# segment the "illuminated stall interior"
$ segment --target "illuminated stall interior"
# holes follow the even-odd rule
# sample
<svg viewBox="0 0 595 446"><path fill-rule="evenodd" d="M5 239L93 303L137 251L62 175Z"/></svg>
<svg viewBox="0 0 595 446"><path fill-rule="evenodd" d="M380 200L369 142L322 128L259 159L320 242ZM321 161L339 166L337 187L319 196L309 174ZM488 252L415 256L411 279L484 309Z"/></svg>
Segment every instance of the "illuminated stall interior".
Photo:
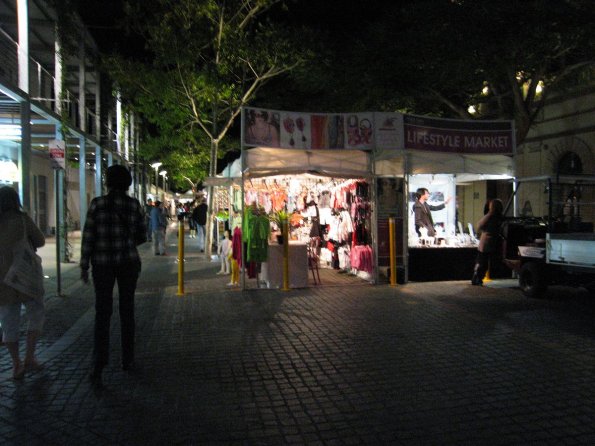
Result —
<svg viewBox="0 0 595 446"><path fill-rule="evenodd" d="M367 153L360 151L310 151L283 149L254 148L244 152L245 161L243 191L239 185L233 186L233 197L232 210L244 209L244 224L242 228L245 242L250 246L255 232L251 222L262 216L269 221L266 245L267 254L253 256L249 247L245 255L248 276L246 286L279 288L279 258L277 254L281 233L277 220L280 212L286 212L289 221L290 277L290 287L296 288L333 282L324 270L332 270L339 274L355 276L370 282L374 281L375 265L373 250L372 202L373 196L368 169Z"/></svg>
<svg viewBox="0 0 595 446"><path fill-rule="evenodd" d="M415 281L454 280L470 279L477 251L478 240L475 226L484 214L484 208L488 198L501 198L505 205L512 194L512 158L504 155L451 154L417 151L410 151L404 154L376 162L376 170L378 174L387 175L391 172L409 172L405 176L407 187L402 242L405 249L399 264L406 266L408 280ZM426 188L430 191L429 205L438 206L445 204L443 209L432 211L432 217L436 234L431 237L424 233L416 233L413 206L416 199L415 195L417 188Z"/></svg>

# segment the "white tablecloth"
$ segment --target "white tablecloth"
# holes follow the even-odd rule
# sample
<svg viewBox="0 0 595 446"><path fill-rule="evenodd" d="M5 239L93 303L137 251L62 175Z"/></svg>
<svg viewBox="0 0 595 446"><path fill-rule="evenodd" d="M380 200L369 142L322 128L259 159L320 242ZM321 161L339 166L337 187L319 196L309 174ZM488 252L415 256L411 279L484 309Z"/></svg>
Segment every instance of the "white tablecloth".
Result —
<svg viewBox="0 0 595 446"><path fill-rule="evenodd" d="M306 243L296 242L289 242L289 286L292 288L300 288L307 287L308 283L308 270L307 247ZM268 249L268 261L262 264L261 273L261 280L266 281L268 288L281 288L283 284L283 245L275 244L269 244Z"/></svg>

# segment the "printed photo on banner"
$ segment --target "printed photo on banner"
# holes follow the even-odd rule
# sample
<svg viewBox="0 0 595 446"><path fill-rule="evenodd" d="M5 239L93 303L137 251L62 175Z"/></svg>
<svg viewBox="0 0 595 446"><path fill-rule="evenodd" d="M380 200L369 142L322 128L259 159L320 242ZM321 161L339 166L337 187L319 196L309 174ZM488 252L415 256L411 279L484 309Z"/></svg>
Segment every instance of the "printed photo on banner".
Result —
<svg viewBox="0 0 595 446"><path fill-rule="evenodd" d="M374 142L373 113L363 113L361 114L350 114L346 115L346 138L347 136L346 148L359 149L372 149Z"/></svg>
<svg viewBox="0 0 595 446"><path fill-rule="evenodd" d="M344 117L338 114L334 115L330 114L311 115L311 136L312 140L311 149L342 149L345 147L344 128Z"/></svg>
<svg viewBox="0 0 595 446"><path fill-rule="evenodd" d="M286 148L309 149L311 145L310 124L309 114L301 113L293 113L281 112L281 147Z"/></svg>
<svg viewBox="0 0 595 446"><path fill-rule="evenodd" d="M274 111L259 109L246 109L245 122L245 144L250 145L264 147L270 147L275 148L280 147L280 114Z"/></svg>

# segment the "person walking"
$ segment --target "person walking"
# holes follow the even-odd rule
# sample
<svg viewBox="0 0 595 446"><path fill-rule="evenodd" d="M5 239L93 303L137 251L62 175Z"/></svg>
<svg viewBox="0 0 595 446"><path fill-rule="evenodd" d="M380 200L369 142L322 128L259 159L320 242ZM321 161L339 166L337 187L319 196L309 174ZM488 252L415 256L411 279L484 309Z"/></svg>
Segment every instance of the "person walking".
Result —
<svg viewBox="0 0 595 446"><path fill-rule="evenodd" d="M483 286L483 279L489 267L489 264L494 262L500 255L500 230L503 220L503 204L501 200L497 199L493 199L489 203L488 211L477 224L478 231L481 232L474 272L471 281L472 285Z"/></svg>
<svg viewBox="0 0 595 446"><path fill-rule="evenodd" d="M45 244L45 238L43 234L27 214L22 211L18 193L10 186L0 187L0 242L0 249L2 253L0 257L0 320L3 334L2 339L11 357L13 368L13 379L19 380L24 378L26 370L35 370L42 367L35 357L36 344L42 330L45 319L45 310L43 296L39 299L30 297L4 283L5 278L13 262L13 251L15 247L26 236L35 250ZM19 332L22 305L24 305L28 322L25 358L21 362L19 350Z"/></svg>
<svg viewBox="0 0 595 446"><path fill-rule="evenodd" d="M151 212L150 218L150 222L153 233L153 249L155 255L166 255L165 243L166 231L168 223L166 212L161 201L157 200Z"/></svg>
<svg viewBox="0 0 595 446"><path fill-rule="evenodd" d="M135 321L134 314L134 297L138 279L141 269L141 262L137 247L146 241L146 232L144 211L139 201L127 195L127 191L133 180L127 168L120 165L113 165L106 170L107 195L94 198L90 204L83 232L81 248L81 279L87 284L89 280L88 271L91 264L96 300L95 307L94 350L93 369L90 375L91 383L97 387L102 387L102 372L109 361L109 349L110 321L113 309L113 287L118 282L120 323L121 323L122 370L132 370L134 359Z"/></svg>
<svg viewBox="0 0 595 446"><path fill-rule="evenodd" d="M199 205L193 210L192 217L195 221L196 225L198 240L198 244L200 252L204 252L205 248L206 231L207 215L208 207L206 202L206 198L203 197Z"/></svg>

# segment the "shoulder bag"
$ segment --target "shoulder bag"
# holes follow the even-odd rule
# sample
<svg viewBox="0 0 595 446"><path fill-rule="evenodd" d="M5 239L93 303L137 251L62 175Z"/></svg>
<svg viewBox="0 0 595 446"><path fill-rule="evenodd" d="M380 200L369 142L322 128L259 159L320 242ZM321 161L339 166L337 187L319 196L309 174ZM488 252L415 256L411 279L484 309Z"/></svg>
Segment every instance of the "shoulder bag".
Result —
<svg viewBox="0 0 595 446"><path fill-rule="evenodd" d="M13 262L4 279L4 283L8 286L31 298L38 299L43 299L44 295L42 260L36 253L27 235L26 224L24 217L22 217L23 227L23 238L13 247Z"/></svg>

